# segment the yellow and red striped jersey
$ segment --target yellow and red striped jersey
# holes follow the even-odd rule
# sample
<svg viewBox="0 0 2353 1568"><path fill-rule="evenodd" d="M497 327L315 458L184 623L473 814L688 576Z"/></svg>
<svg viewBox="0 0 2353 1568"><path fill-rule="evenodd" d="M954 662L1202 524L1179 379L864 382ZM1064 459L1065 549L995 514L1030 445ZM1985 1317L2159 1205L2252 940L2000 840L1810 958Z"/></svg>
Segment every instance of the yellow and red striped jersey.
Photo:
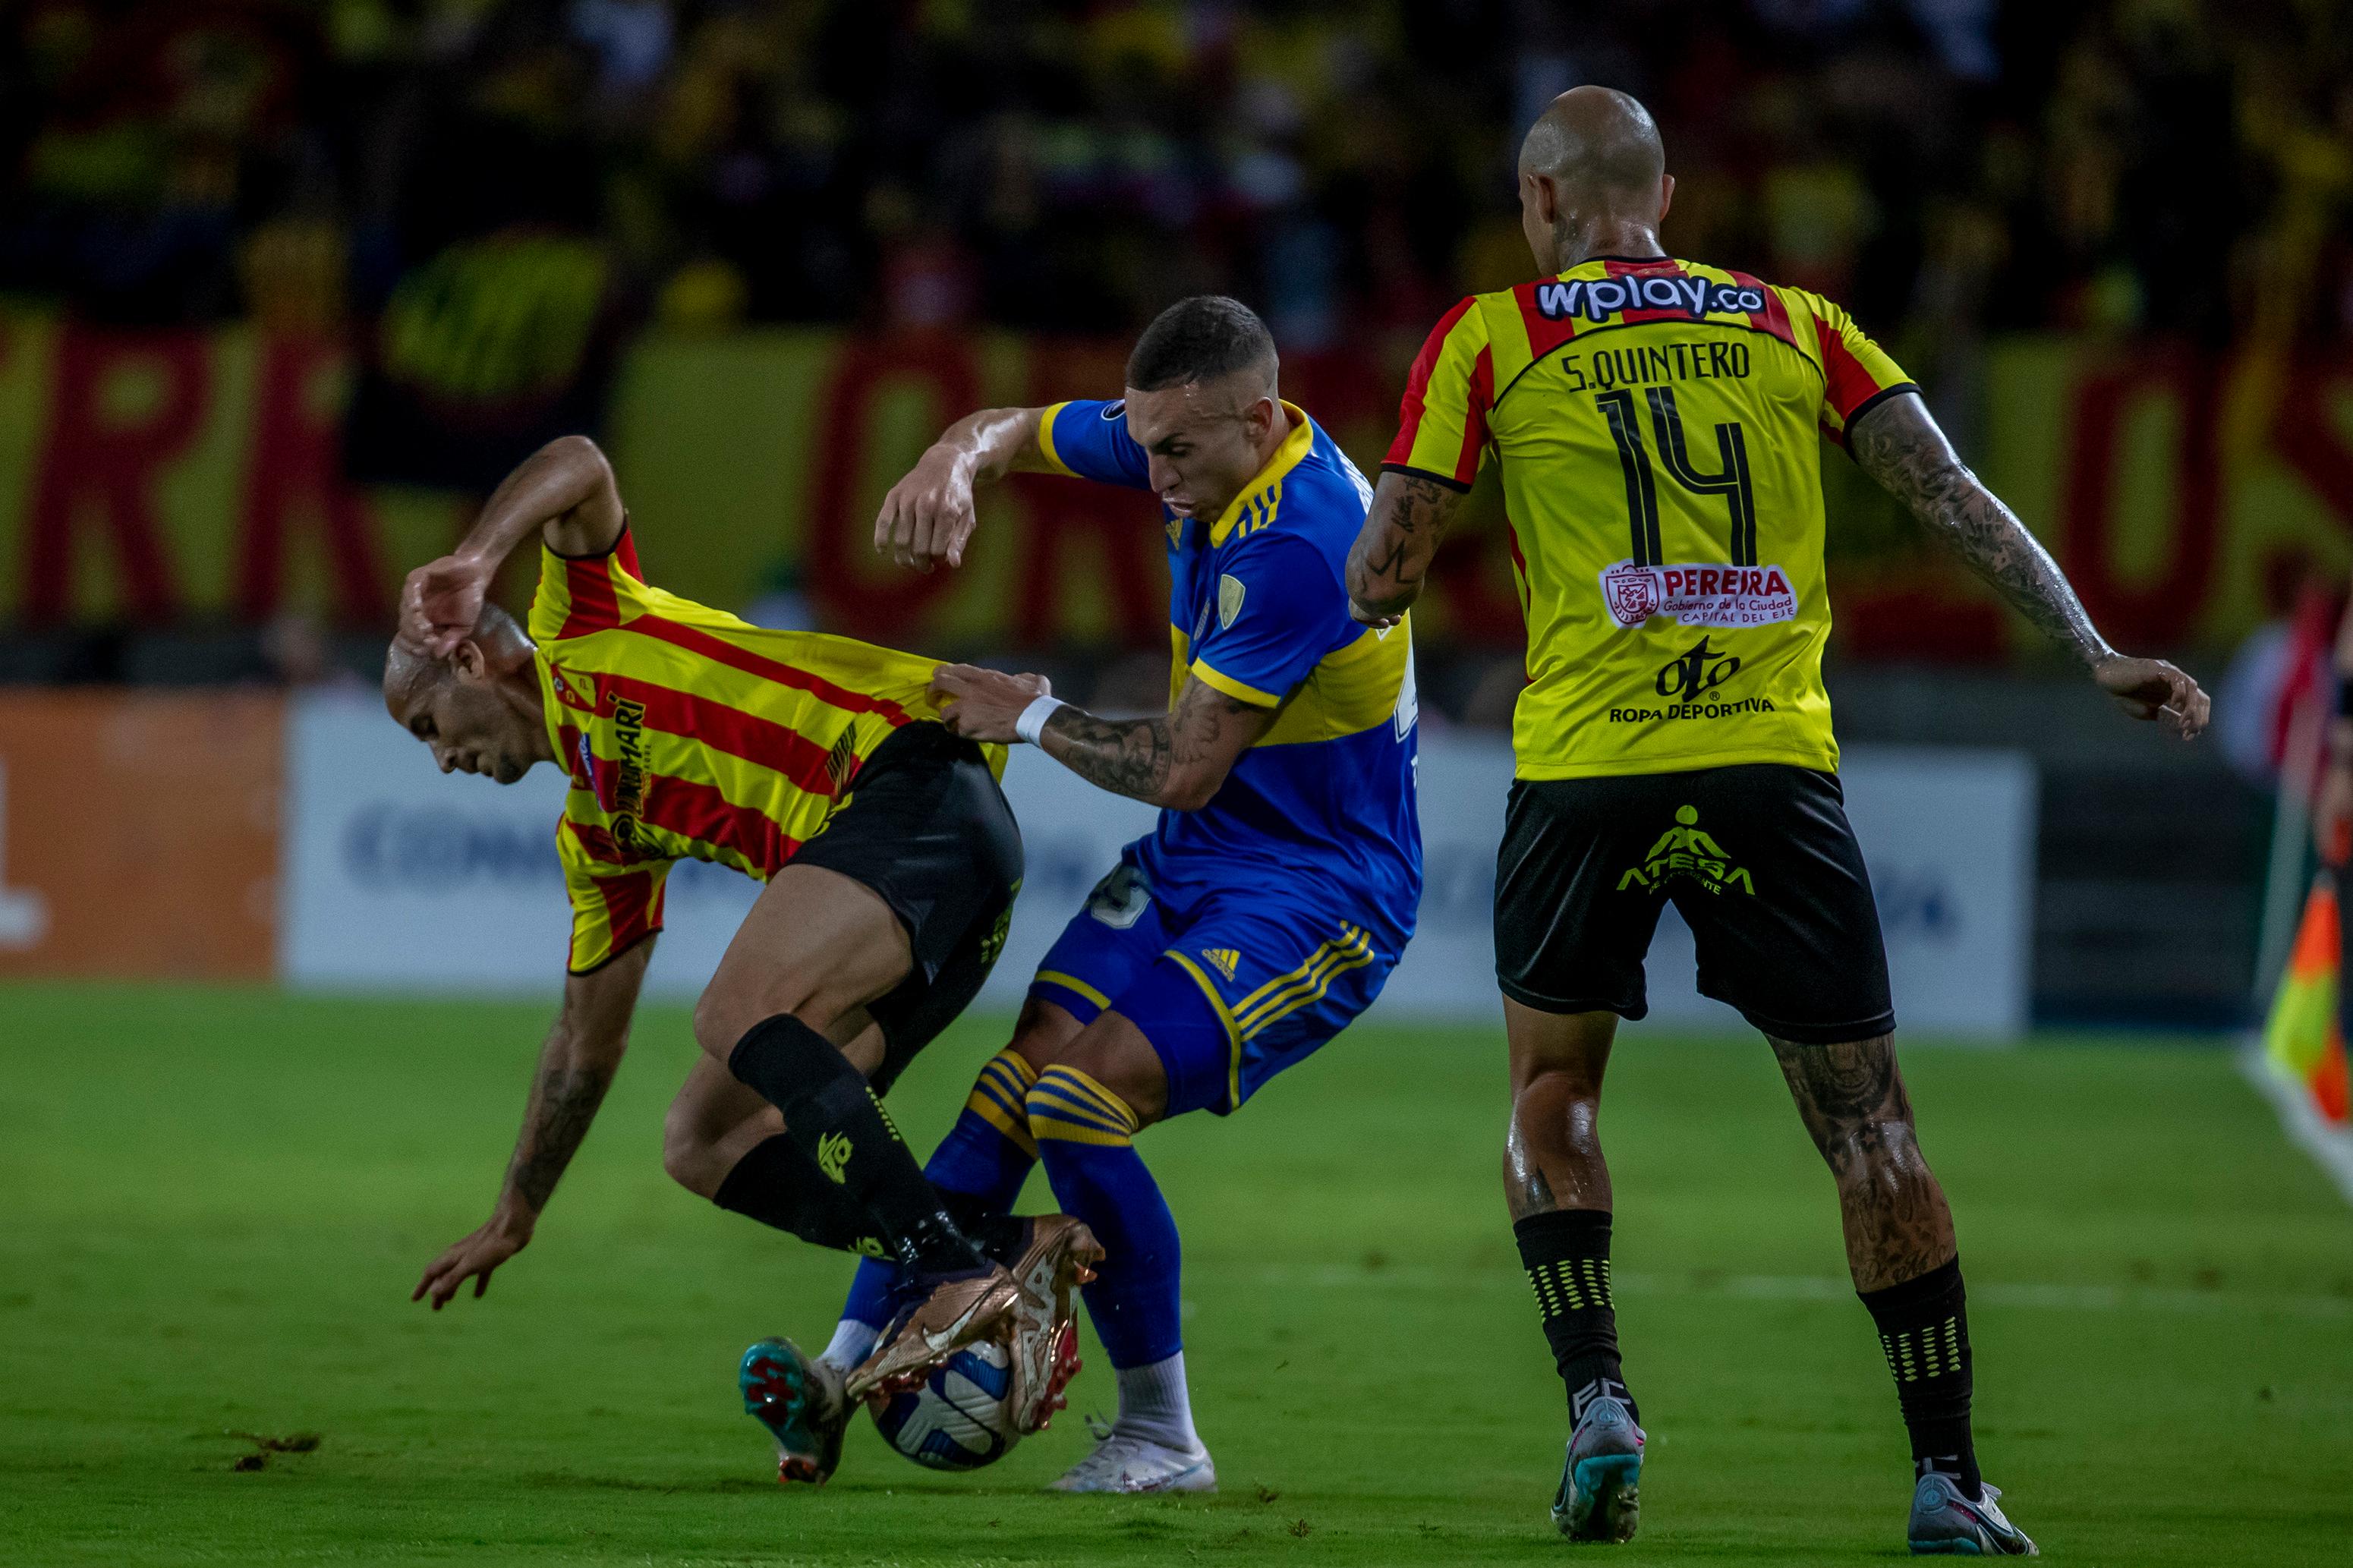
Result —
<svg viewBox="0 0 2353 1568"><path fill-rule="evenodd" d="M607 555L567 559L542 546L541 576L529 616L550 736L571 781L557 843L574 916L568 965L574 973L593 970L662 926L663 886L670 865L686 857L723 865L765 881L846 802L861 764L901 725L937 719L926 689L938 661L833 636L765 629L646 584L628 532ZM1005 748L991 746L989 765L1001 775Z"/></svg>
<svg viewBox="0 0 2353 1568"><path fill-rule="evenodd" d="M1765 761L1834 770L1838 760L1820 666L1829 627L1819 431L1841 443L1847 423L1882 398L1914 388L1899 368L1834 303L1739 272L1669 258L1593 258L1556 276L1464 300L1438 322L1412 368L1388 468L1467 490L1491 453L1501 460L1513 560L1527 622L1529 681L1514 716L1518 775L1536 779L1650 773Z"/></svg>

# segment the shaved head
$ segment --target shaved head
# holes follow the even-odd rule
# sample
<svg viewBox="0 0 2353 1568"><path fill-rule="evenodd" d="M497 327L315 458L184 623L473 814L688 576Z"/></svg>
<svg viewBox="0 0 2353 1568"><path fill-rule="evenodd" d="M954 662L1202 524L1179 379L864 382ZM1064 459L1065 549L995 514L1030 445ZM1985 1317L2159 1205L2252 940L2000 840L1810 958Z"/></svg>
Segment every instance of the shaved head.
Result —
<svg viewBox="0 0 2353 1568"><path fill-rule="evenodd" d="M1655 121L1640 101L1620 91L1595 86L1581 86L1556 96L1534 123L1524 141L1519 162L1521 172L1546 174L1566 190L1590 194L1606 204L1613 197L1638 203L1654 198L1665 169L1663 148Z"/></svg>
<svg viewBox="0 0 2353 1568"><path fill-rule="evenodd" d="M388 646L383 680L383 693L389 708L404 707L414 699L451 676L448 661L422 652L396 639Z"/></svg>
<svg viewBox="0 0 2353 1568"><path fill-rule="evenodd" d="M1556 96L1529 129L1518 157L1525 224L1540 268L1554 272L1596 253L1626 246L1629 230L1645 235L1644 252L1657 251L1656 230L1664 215L1673 183L1665 174L1664 151L1657 125L1642 104L1627 94L1598 86L1582 86Z"/></svg>
<svg viewBox="0 0 2353 1568"><path fill-rule="evenodd" d="M458 679L457 656L434 657L396 637L387 647L382 690L389 708L402 706ZM486 648L502 650L515 644L527 649L530 644L512 616L498 605L485 605L477 620L471 639Z"/></svg>
<svg viewBox="0 0 2353 1568"><path fill-rule="evenodd" d="M555 754L545 732L543 701L532 642L511 616L496 605L485 605L470 633L447 657L435 657L396 639L387 648L383 682L385 707L391 717L430 748L442 770L480 773L505 784L516 781L534 763Z"/></svg>

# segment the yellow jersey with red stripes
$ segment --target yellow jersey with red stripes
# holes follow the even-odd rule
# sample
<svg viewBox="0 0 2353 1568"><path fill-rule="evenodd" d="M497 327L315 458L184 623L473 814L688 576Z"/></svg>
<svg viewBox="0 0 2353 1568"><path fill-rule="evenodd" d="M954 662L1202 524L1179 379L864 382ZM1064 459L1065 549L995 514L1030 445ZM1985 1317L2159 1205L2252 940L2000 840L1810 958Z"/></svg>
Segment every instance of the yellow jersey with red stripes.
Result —
<svg viewBox="0 0 2353 1568"><path fill-rule="evenodd" d="M648 585L628 531L601 557L567 559L543 546L541 574L529 617L550 736L570 783L557 843L574 917L567 967L575 973L594 970L662 927L664 879L674 862L689 858L727 866L765 881L847 801L864 761L902 725L937 720L926 689L938 661L839 637L765 629ZM985 748L1001 777L1005 749Z"/></svg>
<svg viewBox="0 0 2353 1568"><path fill-rule="evenodd" d="M1556 276L1466 299L1442 317L1414 363L1387 468L1466 491L1490 455L1500 460L1514 570L1528 628L1527 685L1516 706L1513 733L1519 777L1540 779L1652 773L1757 762L1835 770L1838 757L1820 664L1831 621L1823 574L1824 516L1818 430L1841 445L1847 424L1883 398L1917 389L1835 303L1739 272L1672 258L1593 258Z"/></svg>

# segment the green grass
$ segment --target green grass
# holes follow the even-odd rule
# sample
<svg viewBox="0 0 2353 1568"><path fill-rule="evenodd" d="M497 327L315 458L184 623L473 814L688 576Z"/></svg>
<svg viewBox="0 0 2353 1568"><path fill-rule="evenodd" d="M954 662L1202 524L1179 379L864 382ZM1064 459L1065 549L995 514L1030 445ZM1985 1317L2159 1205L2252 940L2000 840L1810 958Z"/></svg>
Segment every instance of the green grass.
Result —
<svg viewBox="0 0 2353 1568"><path fill-rule="evenodd" d="M1240 1116L1156 1129L1145 1142L1186 1230L1188 1360L1225 1489L1214 1499L1103 1500L1038 1495L1087 1443L1076 1414L1113 1401L1093 1348L1066 1421L976 1477L940 1478L897 1460L860 1419L838 1481L815 1494L776 1489L766 1441L735 1403L734 1358L760 1332L826 1333L848 1267L670 1188L657 1166L660 1111L692 1052L682 1012L651 1011L603 1119L533 1244L491 1288L436 1317L406 1299L425 1261L483 1216L511 1138L544 1010L529 1006L302 999L245 991L17 986L0 998L0 1563L1552 1563L1566 1552L1544 1519L1565 1421L1499 1198L1502 1052L1493 1033L1365 1027L1270 1089ZM2077 1563L2344 1563L2353 1505L2353 1215L2284 1140L2221 1051L2073 1042L2001 1055L1918 1047L1907 1060L1926 1144L1955 1197L1973 1299L1981 1454L2049 1555ZM1832 1196L1761 1045L1692 1042L1634 1029L1620 1048L1606 1127L1619 1188L1620 1310L1630 1375L1652 1430L1641 1539L1615 1560L1653 1563L1876 1561L1898 1552L1908 1478L1902 1429L1865 1314L1845 1290ZM902 1125L927 1144L1002 1027L984 1020L939 1041L893 1100ZM320 1447L239 1473L232 1431L324 1434Z"/></svg>

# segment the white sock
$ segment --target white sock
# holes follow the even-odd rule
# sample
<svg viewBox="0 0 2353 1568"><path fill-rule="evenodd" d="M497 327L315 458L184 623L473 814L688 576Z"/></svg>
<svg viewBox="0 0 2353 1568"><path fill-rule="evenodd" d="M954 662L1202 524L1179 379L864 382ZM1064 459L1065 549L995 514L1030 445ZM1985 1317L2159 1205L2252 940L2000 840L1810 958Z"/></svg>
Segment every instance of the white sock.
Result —
<svg viewBox="0 0 2353 1568"><path fill-rule="evenodd" d="M1116 1430L1188 1454L1205 1451L1193 1424L1182 1351L1157 1362L1116 1372L1120 1400Z"/></svg>
<svg viewBox="0 0 2353 1568"><path fill-rule="evenodd" d="M869 1356L880 1339L880 1330L853 1319L845 1318L839 1321L830 1342L818 1359L845 1373L852 1370Z"/></svg>

